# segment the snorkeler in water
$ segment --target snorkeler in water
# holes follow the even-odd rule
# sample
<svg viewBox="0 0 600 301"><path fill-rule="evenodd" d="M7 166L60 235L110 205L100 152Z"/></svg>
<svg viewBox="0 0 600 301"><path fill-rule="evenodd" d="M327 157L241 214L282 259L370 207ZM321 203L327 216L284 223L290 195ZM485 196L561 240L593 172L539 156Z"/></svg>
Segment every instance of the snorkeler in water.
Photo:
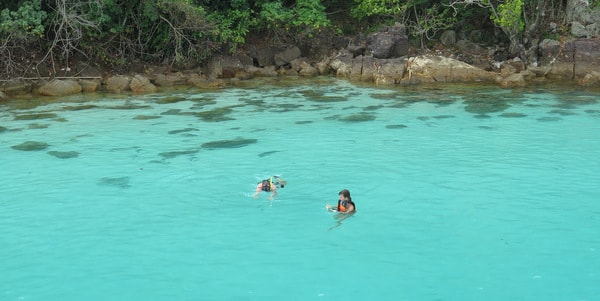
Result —
<svg viewBox="0 0 600 301"><path fill-rule="evenodd" d="M347 189L343 189L343 190L339 192L339 196L338 203L336 207L331 206L330 204L326 204L326 208L330 211L335 211L341 213L348 214L355 213L356 211L356 207L350 195L350 191Z"/></svg>
<svg viewBox="0 0 600 301"><path fill-rule="evenodd" d="M267 192L271 192L271 197L270 195L269 199L272 200L277 196L277 188L284 188L284 187L287 183L287 182L279 177L280 176L274 175L276 176L273 176L268 179L263 180L257 184L256 190L254 194L254 199L258 198L260 192L263 191Z"/></svg>

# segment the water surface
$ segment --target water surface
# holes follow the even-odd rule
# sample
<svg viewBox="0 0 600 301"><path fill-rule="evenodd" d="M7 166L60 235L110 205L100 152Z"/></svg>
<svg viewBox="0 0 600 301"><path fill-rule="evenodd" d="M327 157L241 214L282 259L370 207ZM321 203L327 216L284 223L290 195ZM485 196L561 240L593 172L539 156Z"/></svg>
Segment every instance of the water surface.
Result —
<svg viewBox="0 0 600 301"><path fill-rule="evenodd" d="M455 86L379 88L365 87L323 77L303 82L267 79L224 90L204 91L190 90L140 96L92 95L84 94L69 98L3 102L0 108L0 300L263 300L595 300L600 293L600 159L600 96L584 90L547 87L509 90L482 86ZM359 213L341 222L323 206L336 202L338 191L350 188ZM252 195L257 182L276 173L289 182L273 202L263 193L256 201Z"/></svg>

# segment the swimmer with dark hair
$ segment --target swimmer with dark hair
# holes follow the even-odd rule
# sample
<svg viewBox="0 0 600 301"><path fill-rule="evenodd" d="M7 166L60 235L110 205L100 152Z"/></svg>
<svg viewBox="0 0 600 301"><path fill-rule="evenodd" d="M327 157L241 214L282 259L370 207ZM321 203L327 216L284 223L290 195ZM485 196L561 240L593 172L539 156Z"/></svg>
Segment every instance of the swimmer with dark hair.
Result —
<svg viewBox="0 0 600 301"><path fill-rule="evenodd" d="M273 200L277 195L277 188L284 188L284 187L287 183L287 182L279 177L280 176L275 175L258 183L256 190L254 194L254 198L257 199L261 191L270 192L271 192L271 197L270 195L269 200Z"/></svg>
<svg viewBox="0 0 600 301"><path fill-rule="evenodd" d="M330 211L333 211L345 214L350 214L356 212L356 207L350 195L350 191L347 189L343 189L343 190L339 192L339 196L338 203L336 207L329 205L331 204L326 204L326 208Z"/></svg>

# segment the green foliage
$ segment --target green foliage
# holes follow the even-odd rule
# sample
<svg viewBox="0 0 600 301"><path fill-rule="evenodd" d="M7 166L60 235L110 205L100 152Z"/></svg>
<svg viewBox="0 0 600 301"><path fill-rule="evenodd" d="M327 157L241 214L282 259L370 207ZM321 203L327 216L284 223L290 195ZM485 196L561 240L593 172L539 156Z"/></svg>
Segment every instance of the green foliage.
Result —
<svg viewBox="0 0 600 301"><path fill-rule="evenodd" d="M45 29L43 23L48 14L41 9L41 0L28 0L30 1L25 1L20 5L16 11L12 11L7 8L3 9L0 13L0 34L4 36L9 34L13 34L20 38L35 37L33 36L42 37Z"/></svg>
<svg viewBox="0 0 600 301"><path fill-rule="evenodd" d="M259 0L255 1L235 0L227 2L214 0L199 1L209 10L208 19L215 25L214 34L220 42L230 44L233 51L238 44L244 43L249 32L263 32L271 36L282 39L297 39L303 36L311 36L316 31L331 26L331 22L327 17L324 7L319 0L298 0L292 5L285 6L288 1L276 0Z"/></svg>
<svg viewBox="0 0 600 301"><path fill-rule="evenodd" d="M113 65L120 65L127 62L127 58L153 62L163 61L169 61L177 65L183 65L204 59L209 55L212 48L210 37L207 33L211 27L206 18L206 14L203 8L196 5L190 0L143 0L131 1L103 0L104 5L101 10L95 10L90 12L101 27L101 30L90 30L86 32L88 38L84 45L87 51L102 59L105 63ZM102 43L106 47L97 47L98 43Z"/></svg>
<svg viewBox="0 0 600 301"><path fill-rule="evenodd" d="M301 36L312 37L315 32L332 25L325 12L325 7L321 4L319 0L298 0L294 6L290 7L285 7L281 1L270 2L266 1L260 4L259 8L259 12L256 17L256 30L267 30L273 33L279 38L297 40Z"/></svg>
<svg viewBox="0 0 600 301"><path fill-rule="evenodd" d="M424 39L430 40L433 39L437 32L450 28L456 23L456 18L452 10L446 7L442 7L439 5L435 5L426 8L414 9L414 17L410 23L411 27L411 35L420 37L422 48L424 44Z"/></svg>
<svg viewBox="0 0 600 301"><path fill-rule="evenodd" d="M500 3L497 8L497 15L492 14L491 17L494 23L498 26L508 31L509 33L514 34L524 31L524 21L522 17L523 7L523 0L508 0L504 3Z"/></svg>
<svg viewBox="0 0 600 301"><path fill-rule="evenodd" d="M356 5L351 12L352 16L360 20L361 19L374 16L379 16L385 18L396 18L403 15L406 11L409 1L401 0L355 0Z"/></svg>
<svg viewBox="0 0 600 301"><path fill-rule="evenodd" d="M214 11L207 16L207 19L215 26L212 33L218 42L223 43L232 43L232 50L236 49L236 45L241 44L245 42L245 38L251 27L253 22L251 14L252 10L244 3L238 3L242 1L232 1L232 7L223 11Z"/></svg>

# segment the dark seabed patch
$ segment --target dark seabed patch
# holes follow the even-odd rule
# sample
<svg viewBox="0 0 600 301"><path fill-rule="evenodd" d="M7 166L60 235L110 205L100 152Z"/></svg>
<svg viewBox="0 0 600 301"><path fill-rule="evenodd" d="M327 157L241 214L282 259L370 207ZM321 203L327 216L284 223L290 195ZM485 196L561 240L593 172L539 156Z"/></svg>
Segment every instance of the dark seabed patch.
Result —
<svg viewBox="0 0 600 301"><path fill-rule="evenodd" d="M54 113L37 113L33 114L26 114L18 115L14 117L14 120L34 120L45 119L56 118L58 115Z"/></svg>
<svg viewBox="0 0 600 301"><path fill-rule="evenodd" d="M161 118L161 116L149 115L138 115L134 117L133 118L133 119L138 120L149 120Z"/></svg>
<svg viewBox="0 0 600 301"><path fill-rule="evenodd" d="M506 100L502 99L497 99L490 96L479 95L470 99L464 101L465 105L466 103L465 111L473 114L480 115L498 112L502 112L510 107Z"/></svg>
<svg viewBox="0 0 600 301"><path fill-rule="evenodd" d="M184 128L186 129L172 130L167 133L171 134L175 134L184 133L188 132L199 131L198 129L194 128Z"/></svg>
<svg viewBox="0 0 600 301"><path fill-rule="evenodd" d="M397 99L399 95L396 93L373 93L369 95L374 99L388 100L392 100Z"/></svg>
<svg viewBox="0 0 600 301"><path fill-rule="evenodd" d="M438 106L436 107L441 107L448 106L456 102L456 99L446 98L436 98L432 99L428 99L427 102L430 103L435 104Z"/></svg>
<svg viewBox="0 0 600 301"><path fill-rule="evenodd" d="M362 122L371 121L376 119L376 116L372 114L361 113L359 114L355 114L344 116L338 119L340 120L340 121L353 123L356 122Z"/></svg>
<svg viewBox="0 0 600 301"><path fill-rule="evenodd" d="M520 118L527 117L527 115L522 113L512 112L506 112L499 115L500 117L511 118Z"/></svg>
<svg viewBox="0 0 600 301"><path fill-rule="evenodd" d="M156 100L156 103L159 104L170 104L179 102L188 100L184 97L180 96L170 96L168 97L160 98Z"/></svg>
<svg viewBox="0 0 600 301"><path fill-rule="evenodd" d="M161 152L159 155L165 159L169 159L184 155L191 155L195 154L199 152L199 149L192 149L188 150L175 151L165 152Z"/></svg>
<svg viewBox="0 0 600 301"><path fill-rule="evenodd" d="M268 151L266 152L265 152L258 154L258 157L262 157L260 158L276 153L281 151Z"/></svg>
<svg viewBox="0 0 600 301"><path fill-rule="evenodd" d="M194 117L195 116L207 122L219 122L223 121L234 120L235 119L227 116L225 116L229 114L234 111L230 108L228 107L224 107L222 108L217 108L212 110L194 113Z"/></svg>
<svg viewBox="0 0 600 301"><path fill-rule="evenodd" d="M0 126L0 133L4 132L8 130L6 127Z"/></svg>
<svg viewBox="0 0 600 301"><path fill-rule="evenodd" d="M308 124L313 123L313 121L296 121L295 124Z"/></svg>
<svg viewBox="0 0 600 301"><path fill-rule="evenodd" d="M37 123L33 123L28 125L28 129L44 129L49 127L51 125L47 124L41 124Z"/></svg>
<svg viewBox="0 0 600 301"><path fill-rule="evenodd" d="M591 115L596 116L600 116L600 110L591 109L589 110L585 110L584 112ZM1 129L0 131L1 133Z"/></svg>
<svg viewBox="0 0 600 301"><path fill-rule="evenodd" d="M299 108L303 107L303 105L297 104L277 104L279 105L275 105L270 108L269 109L270 112L280 113L285 112L292 112Z"/></svg>
<svg viewBox="0 0 600 301"><path fill-rule="evenodd" d="M202 148L211 149L234 148L238 148L253 144L257 142L257 139L251 139L237 138L239 139L229 140L220 140L208 142L201 145Z"/></svg>
<svg viewBox="0 0 600 301"><path fill-rule="evenodd" d="M553 122L562 120L562 118L553 116L552 117L548 116L547 117L543 117L537 118L537 121L544 122Z"/></svg>
<svg viewBox="0 0 600 301"><path fill-rule="evenodd" d="M402 101L397 101L392 104L386 107L391 108L405 108L409 106L410 104L406 102Z"/></svg>
<svg viewBox="0 0 600 301"><path fill-rule="evenodd" d="M488 119L492 117L486 114L478 114L474 116L475 118L480 119Z"/></svg>
<svg viewBox="0 0 600 301"><path fill-rule="evenodd" d="M489 126L477 126L482 129L489 130L493 129L493 127Z"/></svg>
<svg viewBox="0 0 600 301"><path fill-rule="evenodd" d="M127 176L123 177L116 178L108 177L103 178L98 181L98 185L105 186L110 186L122 188L128 188L132 186L129 184L130 178Z"/></svg>
<svg viewBox="0 0 600 301"><path fill-rule="evenodd" d="M426 116L420 116L416 118L421 121L426 121L430 119L430 117Z"/></svg>
<svg viewBox="0 0 600 301"><path fill-rule="evenodd" d="M63 110L70 111L76 111L85 110L97 108L99 107L95 105L78 105L76 106L67 106L63 107Z"/></svg>
<svg viewBox="0 0 600 301"><path fill-rule="evenodd" d="M123 110L133 110L144 109L148 109L153 108L149 105L145 105L129 104L123 104L125 105L110 106L106 107L106 109Z"/></svg>
<svg viewBox="0 0 600 301"><path fill-rule="evenodd" d="M586 105L595 104L599 101L594 96L586 95L574 95L566 94L558 99L561 103L566 104L571 104L577 106L582 105Z"/></svg>
<svg viewBox="0 0 600 301"><path fill-rule="evenodd" d="M454 118L457 116L451 115L436 115L438 116L433 116L433 118L438 119L445 119Z"/></svg>
<svg viewBox="0 0 600 301"><path fill-rule="evenodd" d="M170 109L164 112L160 113L160 115L183 115L182 110L180 109Z"/></svg>
<svg viewBox="0 0 600 301"><path fill-rule="evenodd" d="M556 108L568 110L569 109L576 109L577 107L577 105L572 103L569 103L564 102L554 105L551 106Z"/></svg>
<svg viewBox="0 0 600 301"><path fill-rule="evenodd" d="M78 157L79 153L80 152L72 151L49 151L48 154L61 159L65 159Z"/></svg>
<svg viewBox="0 0 600 301"><path fill-rule="evenodd" d="M244 98L240 98L239 100L247 105L260 107L264 106L266 102L264 100L260 99L254 99Z"/></svg>
<svg viewBox="0 0 600 301"><path fill-rule="evenodd" d="M338 102L347 101L348 99L344 96L332 96L326 95L322 92L313 90L305 90L300 92L307 100L317 102Z"/></svg>
<svg viewBox="0 0 600 301"><path fill-rule="evenodd" d="M368 106L364 108L363 107L363 111L373 111L378 110L382 108L384 108L384 106L382 105L371 105L373 106Z"/></svg>
<svg viewBox="0 0 600 301"><path fill-rule="evenodd" d="M18 145L11 146L12 149L23 151L37 151L45 149L49 146L47 143L34 141L27 141Z"/></svg>
<svg viewBox="0 0 600 301"><path fill-rule="evenodd" d="M394 124L390 125L386 125L385 127L389 129L402 129L407 127L406 125L402 124Z"/></svg>
<svg viewBox="0 0 600 301"><path fill-rule="evenodd" d="M211 98L212 99L207 99L197 100L191 108L193 110L198 110L202 109L207 106L217 104L217 101Z"/></svg>
<svg viewBox="0 0 600 301"><path fill-rule="evenodd" d="M577 115L577 113L568 110L556 109L558 110L553 110L547 113L554 114L565 116Z"/></svg>

